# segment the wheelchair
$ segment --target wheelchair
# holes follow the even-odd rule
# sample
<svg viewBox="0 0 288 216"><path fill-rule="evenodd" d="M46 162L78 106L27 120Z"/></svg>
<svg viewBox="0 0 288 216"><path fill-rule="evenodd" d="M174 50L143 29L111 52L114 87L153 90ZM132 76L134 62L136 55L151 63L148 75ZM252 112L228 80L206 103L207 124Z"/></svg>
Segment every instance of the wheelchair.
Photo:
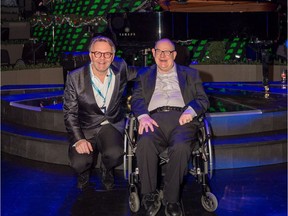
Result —
<svg viewBox="0 0 288 216"><path fill-rule="evenodd" d="M214 212L218 206L218 202L216 196L212 193L208 184L209 179L211 179L213 175L213 154L211 142L211 133L210 129L209 124L204 115L198 118L200 124L199 129L197 135L197 139L196 144L194 148L191 153L191 162L188 173L192 175L195 179L197 183L201 184L202 191L201 202L204 209L209 212ZM137 120L132 114L128 114L126 119L124 143L124 161L123 165L124 177L128 181L129 185L129 205L131 212L135 213L139 211L141 204L140 200L140 196L138 190L140 182L139 171L136 165L135 153L137 146ZM169 162L168 153L167 155L168 150L167 149L159 155L159 165L160 167L164 165ZM163 192L160 190L159 196L163 198Z"/></svg>

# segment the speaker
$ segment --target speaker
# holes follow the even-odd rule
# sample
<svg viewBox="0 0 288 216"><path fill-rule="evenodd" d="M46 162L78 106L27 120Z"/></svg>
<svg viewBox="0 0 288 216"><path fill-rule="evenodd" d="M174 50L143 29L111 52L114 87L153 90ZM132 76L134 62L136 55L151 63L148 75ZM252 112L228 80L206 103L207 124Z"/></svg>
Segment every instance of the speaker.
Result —
<svg viewBox="0 0 288 216"><path fill-rule="evenodd" d="M188 48L188 47L177 44L175 44L175 49L177 53L177 55L175 59L176 64L184 65L185 66L189 66L191 62L190 57L190 52Z"/></svg>
<svg viewBox="0 0 288 216"><path fill-rule="evenodd" d="M47 59L46 60L47 50L47 43L34 43L30 42L32 43L25 43L23 49L22 58L25 63L26 64L30 64L45 63Z"/></svg>
<svg viewBox="0 0 288 216"><path fill-rule="evenodd" d="M10 59L9 52L5 49L1 49L1 66L9 66L10 64Z"/></svg>
<svg viewBox="0 0 288 216"><path fill-rule="evenodd" d="M1 41L5 41L9 40L9 28L2 27L1 30Z"/></svg>

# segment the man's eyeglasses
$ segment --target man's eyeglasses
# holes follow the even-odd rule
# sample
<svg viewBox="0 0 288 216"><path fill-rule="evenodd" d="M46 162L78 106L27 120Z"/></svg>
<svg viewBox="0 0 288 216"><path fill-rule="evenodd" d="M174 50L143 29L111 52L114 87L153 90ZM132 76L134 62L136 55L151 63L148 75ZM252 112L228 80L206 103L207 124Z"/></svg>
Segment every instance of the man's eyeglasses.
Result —
<svg viewBox="0 0 288 216"><path fill-rule="evenodd" d="M163 52L165 56L170 56L174 51L175 53L175 50L169 51L170 50L165 50L163 51L159 49L155 49L156 56L157 55L161 55Z"/></svg>
<svg viewBox="0 0 288 216"><path fill-rule="evenodd" d="M109 58L114 54L110 52L104 52L104 53L96 51L94 52L91 51L91 52L94 56L96 58L102 58L100 57L104 56L104 58L108 59Z"/></svg>

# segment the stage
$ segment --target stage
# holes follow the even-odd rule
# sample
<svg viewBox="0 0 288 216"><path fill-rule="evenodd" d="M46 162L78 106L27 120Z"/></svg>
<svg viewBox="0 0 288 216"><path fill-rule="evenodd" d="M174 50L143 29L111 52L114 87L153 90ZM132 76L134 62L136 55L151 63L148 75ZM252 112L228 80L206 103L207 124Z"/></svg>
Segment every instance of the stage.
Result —
<svg viewBox="0 0 288 216"><path fill-rule="evenodd" d="M208 94L211 105L206 115L211 127L213 137L212 142L214 154L214 169L220 169L259 166L287 162L287 85L284 85L279 82L270 82L270 92L265 92L261 82L203 82L206 93ZM28 159L57 164L68 165L69 163L67 154L68 148L67 136L64 124L62 107L63 103L63 92L64 86L60 84L48 84L46 85L9 85L1 87L1 112L2 116L1 127L1 131L2 151L14 155L20 156Z"/></svg>

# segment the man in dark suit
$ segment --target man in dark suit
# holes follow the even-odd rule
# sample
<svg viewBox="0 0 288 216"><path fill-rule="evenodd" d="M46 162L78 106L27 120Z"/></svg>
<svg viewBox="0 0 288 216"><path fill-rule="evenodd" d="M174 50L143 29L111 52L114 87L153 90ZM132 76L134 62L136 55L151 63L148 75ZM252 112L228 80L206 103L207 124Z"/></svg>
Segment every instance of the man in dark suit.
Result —
<svg viewBox="0 0 288 216"><path fill-rule="evenodd" d="M75 170L78 175L78 188L84 189L88 186L91 171L97 161L98 153L101 153L102 165L101 163L102 181L106 189L112 189L114 185L114 177L113 172L114 168L122 163L123 150L124 146L123 142L124 122L125 113L122 104L127 81L133 79L137 73L128 73L127 66L124 60L115 57L115 45L108 37L99 36L92 39L89 48L89 55L91 63L80 68L70 72L67 76L64 94L64 119L70 142L69 155L71 165Z"/></svg>
<svg viewBox="0 0 288 216"><path fill-rule="evenodd" d="M135 84L131 101L131 108L139 122L139 126L138 131L139 135L137 144L136 155L140 178L141 185L142 201L146 210L147 215L156 215L160 208L161 204L157 190L157 182L158 156L164 150L168 147L168 151L169 161L167 165L164 179L163 198L162 202L165 206L165 215L178 216L182 215L182 210L180 204L180 186L186 173L188 163L198 127L197 117L205 113L209 105L209 100L203 88L201 80L197 71L191 68L175 64L174 60L177 54L175 50L175 45L168 39L162 39L155 43L152 53L156 64L139 71Z"/></svg>

